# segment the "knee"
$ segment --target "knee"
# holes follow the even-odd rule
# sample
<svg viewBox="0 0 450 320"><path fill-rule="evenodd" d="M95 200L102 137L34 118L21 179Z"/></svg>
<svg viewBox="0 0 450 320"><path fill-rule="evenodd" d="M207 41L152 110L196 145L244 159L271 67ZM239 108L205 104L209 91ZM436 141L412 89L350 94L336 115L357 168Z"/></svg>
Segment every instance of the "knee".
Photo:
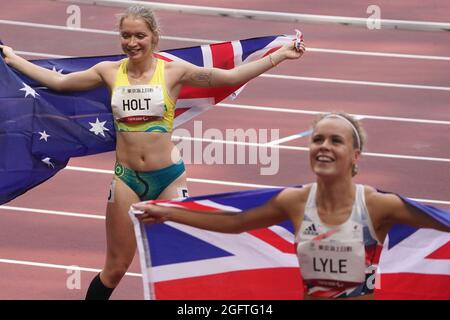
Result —
<svg viewBox="0 0 450 320"><path fill-rule="evenodd" d="M104 269L103 274L103 278L106 283L104 284L110 287L116 287L126 273L130 265L130 263L124 262L116 262L112 264L110 264Z"/></svg>

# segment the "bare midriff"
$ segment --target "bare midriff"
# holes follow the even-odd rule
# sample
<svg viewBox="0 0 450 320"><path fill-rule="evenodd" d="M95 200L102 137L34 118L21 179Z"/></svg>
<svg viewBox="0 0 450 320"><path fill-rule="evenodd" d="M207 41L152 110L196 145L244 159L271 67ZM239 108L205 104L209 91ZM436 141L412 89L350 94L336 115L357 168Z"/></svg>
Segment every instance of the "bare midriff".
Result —
<svg viewBox="0 0 450 320"><path fill-rule="evenodd" d="M118 132L117 134L116 157L118 162L127 167L136 171L150 171L160 169L171 165L181 159L178 151L171 140L171 133L141 132Z"/></svg>

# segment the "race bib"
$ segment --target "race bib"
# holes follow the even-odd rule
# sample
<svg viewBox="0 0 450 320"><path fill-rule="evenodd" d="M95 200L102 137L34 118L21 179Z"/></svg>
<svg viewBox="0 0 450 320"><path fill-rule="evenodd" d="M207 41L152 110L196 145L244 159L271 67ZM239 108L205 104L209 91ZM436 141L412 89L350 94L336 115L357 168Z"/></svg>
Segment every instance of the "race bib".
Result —
<svg viewBox="0 0 450 320"><path fill-rule="evenodd" d="M117 121L129 123L132 122L144 122L158 119L164 117L165 107L162 85L133 85L131 86L121 86L115 88L112 97L111 105L114 116Z"/></svg>
<svg viewBox="0 0 450 320"><path fill-rule="evenodd" d="M332 241L314 240L310 241L299 242L297 249L300 267L304 279L314 285L333 287L343 287L365 282L365 249L364 244L360 241Z"/></svg>

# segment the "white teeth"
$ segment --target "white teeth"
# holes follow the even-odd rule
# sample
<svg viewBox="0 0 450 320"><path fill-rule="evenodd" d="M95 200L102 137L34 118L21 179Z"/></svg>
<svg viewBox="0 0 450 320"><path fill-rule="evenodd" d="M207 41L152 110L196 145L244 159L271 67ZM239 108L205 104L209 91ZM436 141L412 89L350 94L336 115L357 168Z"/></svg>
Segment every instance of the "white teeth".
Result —
<svg viewBox="0 0 450 320"><path fill-rule="evenodd" d="M332 162L333 160L333 159L327 156L319 156L316 158L318 161L325 162Z"/></svg>

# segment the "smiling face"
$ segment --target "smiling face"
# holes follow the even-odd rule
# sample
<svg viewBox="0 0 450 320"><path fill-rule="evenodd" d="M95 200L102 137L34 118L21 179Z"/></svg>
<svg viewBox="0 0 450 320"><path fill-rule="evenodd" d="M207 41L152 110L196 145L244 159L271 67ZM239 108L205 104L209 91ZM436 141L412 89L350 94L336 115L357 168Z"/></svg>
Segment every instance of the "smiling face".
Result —
<svg viewBox="0 0 450 320"><path fill-rule="evenodd" d="M129 59L133 59L137 60L145 58L151 55L158 41L158 35L153 32L152 31L144 20L140 18L126 17L121 21L120 28L121 46L124 53L128 55Z"/></svg>
<svg viewBox="0 0 450 320"><path fill-rule="evenodd" d="M310 164L313 171L319 177L345 176L349 175L352 176L352 169L358 159L360 154L360 150L354 147L354 143L353 130L350 124L340 118L328 117L316 123L313 132L310 145Z"/></svg>

